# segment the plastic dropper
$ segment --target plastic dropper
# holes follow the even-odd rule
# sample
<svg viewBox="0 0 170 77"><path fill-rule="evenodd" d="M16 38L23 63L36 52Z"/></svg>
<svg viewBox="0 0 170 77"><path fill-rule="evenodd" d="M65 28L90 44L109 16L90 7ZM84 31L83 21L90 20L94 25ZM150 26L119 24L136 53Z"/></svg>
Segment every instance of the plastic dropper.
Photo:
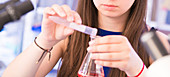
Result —
<svg viewBox="0 0 170 77"><path fill-rule="evenodd" d="M69 27L73 29L81 32L89 35L92 37L95 37L97 33L97 29L95 28L89 27L84 25L80 25L72 22L67 21L67 20L60 17L54 16L49 16L49 19L58 24L63 25Z"/></svg>

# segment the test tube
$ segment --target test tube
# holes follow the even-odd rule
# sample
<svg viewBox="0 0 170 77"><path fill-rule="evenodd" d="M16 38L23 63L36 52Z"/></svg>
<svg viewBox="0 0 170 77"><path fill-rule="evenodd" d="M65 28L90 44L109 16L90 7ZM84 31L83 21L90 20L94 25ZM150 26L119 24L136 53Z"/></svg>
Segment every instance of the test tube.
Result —
<svg viewBox="0 0 170 77"><path fill-rule="evenodd" d="M97 29L95 28L90 27L80 24L82 25L76 24L77 23L67 21L67 20L57 16L49 16L49 19L58 24L63 25L69 27L73 29L81 32L89 35L92 37L95 37L97 33Z"/></svg>

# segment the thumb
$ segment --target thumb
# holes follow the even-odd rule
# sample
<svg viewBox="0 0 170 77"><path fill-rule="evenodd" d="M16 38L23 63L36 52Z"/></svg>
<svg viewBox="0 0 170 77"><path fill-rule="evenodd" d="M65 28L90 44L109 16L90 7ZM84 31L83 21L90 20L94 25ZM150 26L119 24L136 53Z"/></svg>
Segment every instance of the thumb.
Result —
<svg viewBox="0 0 170 77"><path fill-rule="evenodd" d="M69 36L69 35L73 34L74 30L74 29L67 27L65 27L64 34L65 36Z"/></svg>

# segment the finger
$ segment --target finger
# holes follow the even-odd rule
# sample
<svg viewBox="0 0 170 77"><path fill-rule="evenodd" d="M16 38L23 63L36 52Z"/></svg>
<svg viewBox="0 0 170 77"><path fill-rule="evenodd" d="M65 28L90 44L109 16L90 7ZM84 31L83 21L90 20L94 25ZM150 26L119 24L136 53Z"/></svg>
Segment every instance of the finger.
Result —
<svg viewBox="0 0 170 77"><path fill-rule="evenodd" d="M52 8L48 7L44 9L44 15L42 15L46 18L48 18L48 16L55 15L55 12Z"/></svg>
<svg viewBox="0 0 170 77"><path fill-rule="evenodd" d="M67 27L65 27L64 34L66 36L67 36L71 35L74 31L74 29Z"/></svg>
<svg viewBox="0 0 170 77"><path fill-rule="evenodd" d="M58 5L53 5L52 8L60 17L65 17L66 15L65 11Z"/></svg>
<svg viewBox="0 0 170 77"><path fill-rule="evenodd" d="M129 58L129 54L124 53L120 52L122 53L117 52L119 53L92 53L92 54L91 58L97 60L108 61L112 61L121 60L128 59Z"/></svg>
<svg viewBox="0 0 170 77"><path fill-rule="evenodd" d="M55 11L52 8L48 7L44 9L44 12L43 12L44 14L43 14L43 22L42 22L42 25L48 25L48 26L45 27L51 27L49 25L54 25L55 23L51 23L51 20L48 19L49 16L53 16L53 15L56 15ZM44 28L41 28L44 29ZM44 27L44 26L43 27Z"/></svg>
<svg viewBox="0 0 170 77"><path fill-rule="evenodd" d="M99 65L106 66L107 67L118 68L123 71L125 68L126 70L127 65L127 61L107 61L95 60L95 63Z"/></svg>
<svg viewBox="0 0 170 77"><path fill-rule="evenodd" d="M124 47L121 47L124 45L120 44L102 44L100 45L93 45L87 48L87 51L90 52L119 52L123 51Z"/></svg>
<svg viewBox="0 0 170 77"><path fill-rule="evenodd" d="M124 36L120 35L108 35L110 36L106 36L98 38L97 38L89 42L89 45L100 44L107 44L111 43L118 44L123 42L128 39Z"/></svg>
<svg viewBox="0 0 170 77"><path fill-rule="evenodd" d="M75 23L82 24L82 21L80 16L77 12L73 11L72 11L74 15L74 17Z"/></svg>
<svg viewBox="0 0 170 77"><path fill-rule="evenodd" d="M66 5L62 5L62 9L65 11L67 18L67 20L71 22L75 20L74 19L73 13L70 8L70 7Z"/></svg>

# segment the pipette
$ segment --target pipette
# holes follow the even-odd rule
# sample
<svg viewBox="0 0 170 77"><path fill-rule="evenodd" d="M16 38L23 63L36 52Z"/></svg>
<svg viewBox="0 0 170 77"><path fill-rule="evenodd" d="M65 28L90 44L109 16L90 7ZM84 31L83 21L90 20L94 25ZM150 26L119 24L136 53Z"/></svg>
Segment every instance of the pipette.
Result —
<svg viewBox="0 0 170 77"><path fill-rule="evenodd" d="M83 25L79 25L75 23L67 21L67 20L60 17L54 16L49 16L49 19L58 24L63 25L69 27L73 29L81 32L89 35L92 37L95 37L97 33L97 29L95 28L90 27Z"/></svg>

